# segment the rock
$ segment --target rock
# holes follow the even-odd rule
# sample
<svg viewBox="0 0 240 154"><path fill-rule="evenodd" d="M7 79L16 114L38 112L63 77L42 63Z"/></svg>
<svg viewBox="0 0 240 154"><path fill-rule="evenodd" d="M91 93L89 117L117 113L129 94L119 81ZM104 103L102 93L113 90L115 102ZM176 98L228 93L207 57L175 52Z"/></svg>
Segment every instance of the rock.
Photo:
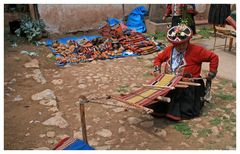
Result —
<svg viewBox="0 0 240 154"><path fill-rule="evenodd" d="M50 58L54 56L52 53L49 53L46 57L50 59Z"/></svg>
<svg viewBox="0 0 240 154"><path fill-rule="evenodd" d="M160 129L158 129L155 133L157 135L161 137L165 137L164 138L167 136L167 132L163 129L158 130Z"/></svg>
<svg viewBox="0 0 240 154"><path fill-rule="evenodd" d="M69 137L69 135L65 134L62 134L55 136L61 140L67 137Z"/></svg>
<svg viewBox="0 0 240 154"><path fill-rule="evenodd" d="M125 122L126 121L120 120L118 120L120 124L124 124Z"/></svg>
<svg viewBox="0 0 240 154"><path fill-rule="evenodd" d="M203 139L202 137L198 139L198 143L199 142L203 144L204 144L204 137Z"/></svg>
<svg viewBox="0 0 240 154"><path fill-rule="evenodd" d="M200 118L195 118L191 121L199 122L203 120Z"/></svg>
<svg viewBox="0 0 240 154"><path fill-rule="evenodd" d="M120 142L122 143L127 139L124 138L120 138Z"/></svg>
<svg viewBox="0 0 240 154"><path fill-rule="evenodd" d="M80 84L79 83L78 88L82 89L88 87L84 84Z"/></svg>
<svg viewBox="0 0 240 154"><path fill-rule="evenodd" d="M168 146L164 149L168 150L172 150L172 147L170 146Z"/></svg>
<svg viewBox="0 0 240 154"><path fill-rule="evenodd" d="M4 94L9 97L11 96L11 94L7 93Z"/></svg>
<svg viewBox="0 0 240 154"><path fill-rule="evenodd" d="M57 107L52 107L48 109L48 111L53 112L58 112L59 111Z"/></svg>
<svg viewBox="0 0 240 154"><path fill-rule="evenodd" d="M193 132L192 135L192 136L197 137L198 137L198 133L197 132Z"/></svg>
<svg viewBox="0 0 240 154"><path fill-rule="evenodd" d="M25 67L28 68L39 68L39 63L37 59L34 59L29 62L24 64Z"/></svg>
<svg viewBox="0 0 240 154"><path fill-rule="evenodd" d="M50 118L42 123L43 125L47 125L58 126L60 128L64 128L68 127L69 124L68 123L65 119L61 117L62 116L57 114L56 116Z"/></svg>
<svg viewBox="0 0 240 154"><path fill-rule="evenodd" d="M52 100L50 99L55 100L56 98L56 96L55 96L53 91L49 89L47 89L43 91L33 95L32 94L32 98L31 96L32 100L43 100L41 99Z"/></svg>
<svg viewBox="0 0 240 154"><path fill-rule="evenodd" d="M15 92L16 90L10 87L6 87L12 92Z"/></svg>
<svg viewBox="0 0 240 154"><path fill-rule="evenodd" d="M128 124L137 124L141 122L142 120L138 118L134 117L130 117L126 120L130 123Z"/></svg>
<svg viewBox="0 0 240 154"><path fill-rule="evenodd" d="M125 109L123 108L114 108L113 111L117 113L125 111Z"/></svg>
<svg viewBox="0 0 240 154"><path fill-rule="evenodd" d="M75 138L82 139L82 131L75 131L74 129L73 134L74 139Z"/></svg>
<svg viewBox="0 0 240 154"><path fill-rule="evenodd" d="M61 74L57 74L53 75L53 78L57 78L61 77Z"/></svg>
<svg viewBox="0 0 240 154"><path fill-rule="evenodd" d="M89 143L89 145L94 146L94 147L98 145L100 143L96 140L94 139L92 139L88 141Z"/></svg>
<svg viewBox="0 0 240 154"><path fill-rule="evenodd" d="M102 107L107 109L112 108L113 108L113 106L107 105L101 105Z"/></svg>
<svg viewBox="0 0 240 154"><path fill-rule="evenodd" d="M19 95L17 95L14 99L13 101L22 101L24 99Z"/></svg>
<svg viewBox="0 0 240 154"><path fill-rule="evenodd" d="M106 77L101 77L102 83L108 83L109 81L110 80Z"/></svg>
<svg viewBox="0 0 240 154"><path fill-rule="evenodd" d="M153 120L154 119L153 116L152 116L148 114L143 114L141 117L148 120Z"/></svg>
<svg viewBox="0 0 240 154"><path fill-rule="evenodd" d="M34 150L51 150L47 147L41 147L33 149Z"/></svg>
<svg viewBox="0 0 240 154"><path fill-rule="evenodd" d="M8 82L8 84L12 84L16 82L16 79L14 77L12 80Z"/></svg>
<svg viewBox="0 0 240 154"><path fill-rule="evenodd" d="M204 126L198 123L199 124L194 125L198 128L204 128Z"/></svg>
<svg viewBox="0 0 240 154"><path fill-rule="evenodd" d="M80 84L82 84L86 83L85 79L79 79L78 82Z"/></svg>
<svg viewBox="0 0 240 154"><path fill-rule="evenodd" d="M226 146L226 150L236 150L236 148L231 146Z"/></svg>
<svg viewBox="0 0 240 154"><path fill-rule="evenodd" d="M26 133L25 135L26 137L30 135L30 133Z"/></svg>
<svg viewBox="0 0 240 154"><path fill-rule="evenodd" d="M229 109L233 107L231 106L233 105L229 104L225 107Z"/></svg>
<svg viewBox="0 0 240 154"><path fill-rule="evenodd" d="M108 146L99 146L95 147L97 151L98 150L110 150L111 146L110 148L110 145L106 145Z"/></svg>
<svg viewBox="0 0 240 154"><path fill-rule="evenodd" d="M213 126L211 129L212 131L212 135L217 136L219 134L219 130L217 126Z"/></svg>
<svg viewBox="0 0 240 154"><path fill-rule="evenodd" d="M40 70L41 69L35 69L34 71L33 69L33 74L32 75L33 79L37 81L38 83L45 84L47 82L43 75L42 74Z"/></svg>
<svg viewBox="0 0 240 154"><path fill-rule="evenodd" d="M45 134L39 134L40 139L41 138L43 138L47 135Z"/></svg>
<svg viewBox="0 0 240 154"><path fill-rule="evenodd" d="M119 134L125 132L126 130L124 126L123 126L119 128L118 131Z"/></svg>
<svg viewBox="0 0 240 154"><path fill-rule="evenodd" d="M98 117L97 117L93 119L93 122L98 123L101 119Z"/></svg>
<svg viewBox="0 0 240 154"><path fill-rule="evenodd" d="M154 124L154 122L152 121L143 121L145 122L141 122L140 125L146 128L149 128L153 126Z"/></svg>
<svg viewBox="0 0 240 154"><path fill-rule="evenodd" d="M48 131L46 135L48 136L46 137L53 138L54 138L56 134L54 131Z"/></svg>
<svg viewBox="0 0 240 154"><path fill-rule="evenodd" d="M52 99L48 100L40 100L39 104L47 106L51 106L56 107L57 105L57 104L56 100Z"/></svg>
<svg viewBox="0 0 240 154"><path fill-rule="evenodd" d="M47 142L49 144L55 145L59 142L55 139L48 139Z"/></svg>
<svg viewBox="0 0 240 154"><path fill-rule="evenodd" d="M51 83L53 83L55 85L60 85L64 82L63 81L62 79L54 79L56 80L52 80Z"/></svg>
<svg viewBox="0 0 240 154"><path fill-rule="evenodd" d="M190 145L184 142L181 142L180 145L182 145L186 147L190 147Z"/></svg>
<svg viewBox="0 0 240 154"><path fill-rule="evenodd" d="M119 139L111 139L113 140L109 140L105 142L104 143L108 145L113 145L118 143L119 141Z"/></svg>
<svg viewBox="0 0 240 154"><path fill-rule="evenodd" d="M106 129L102 129L98 131L97 130L96 134L103 137L111 137L112 136L112 132L110 130Z"/></svg>
<svg viewBox="0 0 240 154"><path fill-rule="evenodd" d="M67 64L63 67L67 68L72 67L70 64Z"/></svg>
<svg viewBox="0 0 240 154"><path fill-rule="evenodd" d="M227 119L230 119L230 115L226 114L223 114L223 117Z"/></svg>
<svg viewBox="0 0 240 154"><path fill-rule="evenodd" d="M92 64L97 64L97 60L96 62L95 60L90 63Z"/></svg>

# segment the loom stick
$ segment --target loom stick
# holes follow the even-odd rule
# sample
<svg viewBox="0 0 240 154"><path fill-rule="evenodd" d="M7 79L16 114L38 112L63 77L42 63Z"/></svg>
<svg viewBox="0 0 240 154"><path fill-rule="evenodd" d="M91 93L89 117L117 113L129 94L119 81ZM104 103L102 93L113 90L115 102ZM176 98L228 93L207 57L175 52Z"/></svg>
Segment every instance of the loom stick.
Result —
<svg viewBox="0 0 240 154"><path fill-rule="evenodd" d="M179 81L178 84L188 85L193 86L200 86L202 84L198 83L188 82Z"/></svg>
<svg viewBox="0 0 240 154"><path fill-rule="evenodd" d="M156 88L160 88L158 89L165 88L173 90L174 88L175 87L165 86L161 86L157 85L159 86L153 85L149 85L143 84L143 87Z"/></svg>
<svg viewBox="0 0 240 154"><path fill-rule="evenodd" d="M157 99L157 100L169 103L171 102L171 98L162 96L158 96Z"/></svg>

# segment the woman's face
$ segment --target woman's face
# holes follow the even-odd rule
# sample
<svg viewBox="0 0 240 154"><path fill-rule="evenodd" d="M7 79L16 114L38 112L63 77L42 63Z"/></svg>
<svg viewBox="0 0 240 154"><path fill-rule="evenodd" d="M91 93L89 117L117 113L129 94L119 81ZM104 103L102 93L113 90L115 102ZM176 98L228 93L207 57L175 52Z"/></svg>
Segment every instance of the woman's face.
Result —
<svg viewBox="0 0 240 154"><path fill-rule="evenodd" d="M185 52L187 49L189 42L186 42L181 44L175 45L176 50L179 52Z"/></svg>

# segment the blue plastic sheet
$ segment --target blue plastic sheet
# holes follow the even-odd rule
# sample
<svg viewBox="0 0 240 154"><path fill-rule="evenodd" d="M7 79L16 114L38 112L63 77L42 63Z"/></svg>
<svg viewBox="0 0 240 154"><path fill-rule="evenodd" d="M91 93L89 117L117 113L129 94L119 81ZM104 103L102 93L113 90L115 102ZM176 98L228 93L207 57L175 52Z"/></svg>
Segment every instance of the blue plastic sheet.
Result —
<svg viewBox="0 0 240 154"><path fill-rule="evenodd" d="M108 18L107 21L108 23L111 27L122 22L122 21L116 18Z"/></svg>
<svg viewBox="0 0 240 154"><path fill-rule="evenodd" d="M141 33L146 32L146 26L144 20L144 16L147 15L148 11L144 6L140 6L138 7L137 7L133 10L132 11L128 16L128 19L126 24L128 27L129 28Z"/></svg>

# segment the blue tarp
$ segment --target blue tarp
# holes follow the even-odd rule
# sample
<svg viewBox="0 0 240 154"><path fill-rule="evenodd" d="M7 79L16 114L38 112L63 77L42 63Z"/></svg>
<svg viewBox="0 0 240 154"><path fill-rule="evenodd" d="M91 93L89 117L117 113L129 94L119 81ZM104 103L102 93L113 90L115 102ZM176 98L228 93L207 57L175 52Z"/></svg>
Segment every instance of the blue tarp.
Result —
<svg viewBox="0 0 240 154"><path fill-rule="evenodd" d="M128 16L128 19L126 24L128 27L128 28L136 30L136 31L141 33L146 32L146 26L144 20L144 16L147 15L148 11L144 6L140 6L138 7L137 7L133 10L132 11Z"/></svg>
<svg viewBox="0 0 240 154"><path fill-rule="evenodd" d="M108 23L111 27L122 22L122 21L116 18L108 18L107 21Z"/></svg>

